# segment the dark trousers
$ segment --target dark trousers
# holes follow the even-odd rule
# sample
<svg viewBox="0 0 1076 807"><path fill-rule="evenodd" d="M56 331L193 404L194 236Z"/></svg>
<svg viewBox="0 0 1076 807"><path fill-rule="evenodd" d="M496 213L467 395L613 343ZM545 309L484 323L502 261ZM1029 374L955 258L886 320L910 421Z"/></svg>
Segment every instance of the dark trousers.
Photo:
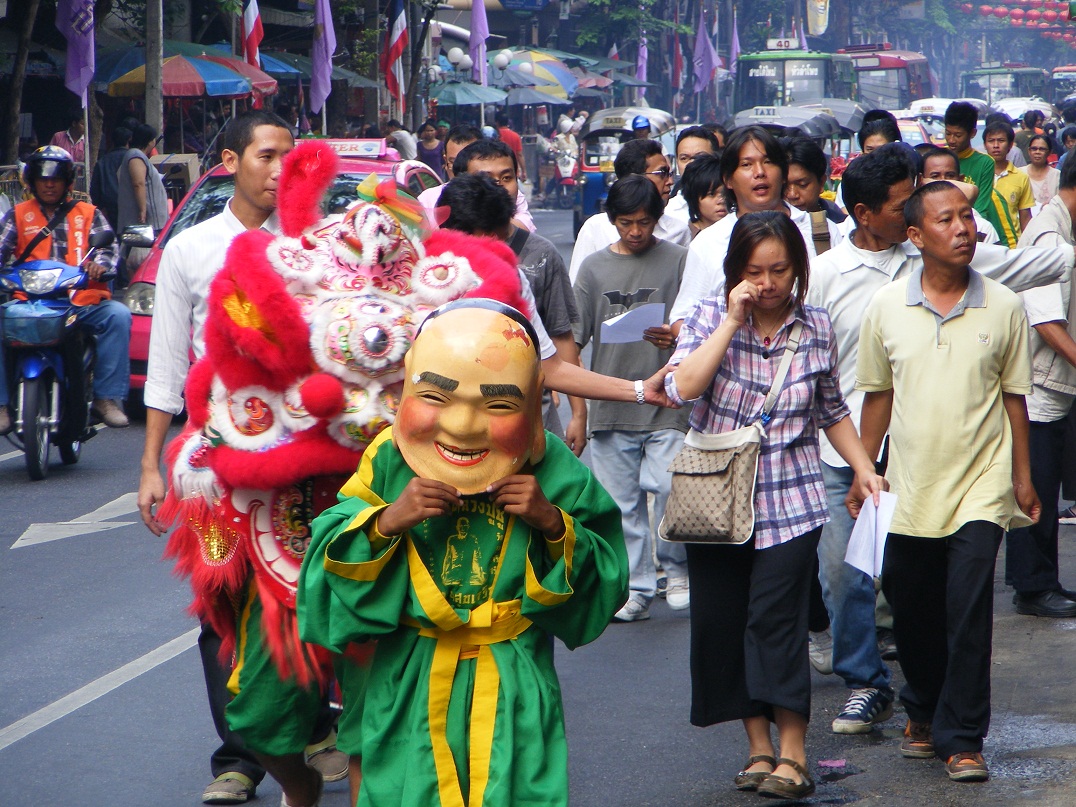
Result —
<svg viewBox="0 0 1076 807"><path fill-rule="evenodd" d="M936 754L943 759L961 751L980 752L989 725L994 569L1003 530L990 522L977 521L966 524L946 538L924 538L890 533L885 550L882 588L893 610L894 632L906 681L900 697L910 720L932 724Z"/></svg>
<svg viewBox="0 0 1076 807"><path fill-rule="evenodd" d="M1022 594L1027 594L1060 589L1058 558L1058 506L1064 462L1064 440L1067 422L1063 419L1052 423L1030 422L1029 443L1032 483L1042 505L1039 521L1030 527L1012 530L1006 537L1006 582Z"/></svg>
<svg viewBox="0 0 1076 807"><path fill-rule="evenodd" d="M774 547L756 551L753 540L741 546L686 545L692 601L691 630L692 723L699 726L756 716L773 717L773 707L780 707L810 717L810 671L808 657L808 603L812 578L817 579L815 560L821 527Z"/></svg>
<svg viewBox="0 0 1076 807"><path fill-rule="evenodd" d="M222 640L208 624L203 622L198 642L212 718L218 735L222 743L211 755L211 770L214 778L226 772L235 772L247 776L257 784L264 778L266 772L254 755L246 746L241 736L230 729L225 716L225 710L232 697L227 685L232 670L220 663L219 656ZM337 715L330 707L327 693L323 698L317 721L309 743L315 744L325 739L333 729Z"/></svg>

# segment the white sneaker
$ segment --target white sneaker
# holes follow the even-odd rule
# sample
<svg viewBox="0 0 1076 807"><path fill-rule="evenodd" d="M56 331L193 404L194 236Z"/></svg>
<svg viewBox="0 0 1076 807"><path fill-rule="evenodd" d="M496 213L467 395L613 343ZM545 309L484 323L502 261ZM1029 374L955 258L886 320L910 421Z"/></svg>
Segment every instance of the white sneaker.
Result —
<svg viewBox="0 0 1076 807"><path fill-rule="evenodd" d="M666 599L669 606L672 610L680 611L689 608L690 604L690 591L688 578L669 578L666 593Z"/></svg>
<svg viewBox="0 0 1076 807"><path fill-rule="evenodd" d="M809 632L809 658L812 667L821 674L828 675L833 673L833 640L829 629L821 632Z"/></svg>
<svg viewBox="0 0 1076 807"><path fill-rule="evenodd" d="M629 597L628 601L616 613L613 617L613 621L625 623L644 620L650 618L649 607L634 597Z"/></svg>

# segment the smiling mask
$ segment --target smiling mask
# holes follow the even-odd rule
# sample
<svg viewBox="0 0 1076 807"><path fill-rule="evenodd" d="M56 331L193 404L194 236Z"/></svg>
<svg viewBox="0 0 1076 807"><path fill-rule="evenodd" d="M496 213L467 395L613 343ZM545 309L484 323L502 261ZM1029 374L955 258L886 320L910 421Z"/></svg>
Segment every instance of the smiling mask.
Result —
<svg viewBox="0 0 1076 807"><path fill-rule="evenodd" d="M482 492L493 482L521 471L528 462L538 462L545 454L545 438L541 415L542 378L538 353L529 330L510 315L471 303L489 304L493 301L462 301L430 316L405 358L405 384L393 431L394 441L409 466L418 476L448 483L465 495ZM513 309L500 305L501 310L519 316Z"/></svg>

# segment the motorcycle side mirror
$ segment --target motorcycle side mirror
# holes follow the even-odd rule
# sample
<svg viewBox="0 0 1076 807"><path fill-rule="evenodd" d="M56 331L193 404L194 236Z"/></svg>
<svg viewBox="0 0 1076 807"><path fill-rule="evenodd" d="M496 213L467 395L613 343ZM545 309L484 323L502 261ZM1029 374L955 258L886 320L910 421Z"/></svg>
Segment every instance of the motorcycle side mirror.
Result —
<svg viewBox="0 0 1076 807"><path fill-rule="evenodd" d="M103 248L111 245L115 239L114 233L110 231L91 234L89 238L89 246L93 248Z"/></svg>
<svg viewBox="0 0 1076 807"><path fill-rule="evenodd" d="M135 248L147 248L152 247L155 238L153 226L145 224L140 224L136 225L131 225L125 228L121 236L123 244L128 247Z"/></svg>

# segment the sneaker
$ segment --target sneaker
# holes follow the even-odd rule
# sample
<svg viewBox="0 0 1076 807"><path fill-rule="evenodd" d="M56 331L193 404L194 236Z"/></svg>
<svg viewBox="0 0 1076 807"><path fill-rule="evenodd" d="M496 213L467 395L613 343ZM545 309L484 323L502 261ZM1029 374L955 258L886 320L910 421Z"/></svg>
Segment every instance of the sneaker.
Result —
<svg viewBox="0 0 1076 807"><path fill-rule="evenodd" d="M334 782L348 778L349 763L350 757L336 747L336 732L332 731L322 742L308 746L305 750L307 764L319 772L324 782Z"/></svg>
<svg viewBox="0 0 1076 807"><path fill-rule="evenodd" d="M117 402L111 399L98 398L93 401L91 409L106 425L112 428L124 428L129 426L129 420Z"/></svg>
<svg viewBox="0 0 1076 807"><path fill-rule="evenodd" d="M894 634L892 630L887 628L877 628L877 642L879 654L883 660L898 660L898 650Z"/></svg>
<svg viewBox="0 0 1076 807"><path fill-rule="evenodd" d="M207 804L242 804L255 797L256 785L249 777L237 772L225 772L218 776L203 792L202 801Z"/></svg>
<svg viewBox="0 0 1076 807"><path fill-rule="evenodd" d="M1072 525L1076 524L1076 505L1073 505L1063 510L1059 514L1059 524Z"/></svg>
<svg viewBox="0 0 1076 807"><path fill-rule="evenodd" d="M900 749L903 757L913 759L932 759L935 755L935 749L932 736L932 727L930 723L921 723L908 719Z"/></svg>
<svg viewBox="0 0 1076 807"><path fill-rule="evenodd" d="M981 753L975 752L959 752L949 757L946 763L946 769L950 780L961 782L982 782L988 780L989 775L987 766Z"/></svg>
<svg viewBox="0 0 1076 807"><path fill-rule="evenodd" d="M669 578L666 593L666 599L669 606L672 610L680 611L689 608L690 604L690 590L687 578Z"/></svg>
<svg viewBox="0 0 1076 807"><path fill-rule="evenodd" d="M828 675L833 673L833 640L829 629L819 632L810 632L809 637L809 658L812 667L821 674Z"/></svg>
<svg viewBox="0 0 1076 807"><path fill-rule="evenodd" d="M656 590L655 595L662 598L666 597L669 582L667 576L660 569L656 579Z"/></svg>
<svg viewBox="0 0 1076 807"><path fill-rule="evenodd" d="M877 688L863 688L854 690L840 713L832 724L832 732L840 734L858 734L870 732L875 725L889 719L893 713L893 692Z"/></svg>
<svg viewBox="0 0 1076 807"><path fill-rule="evenodd" d="M644 620L650 618L649 607L634 597L630 597L626 603L617 611L613 617L613 621L624 623Z"/></svg>
<svg viewBox="0 0 1076 807"><path fill-rule="evenodd" d="M6 406L0 406L0 435L8 433L14 427L9 408Z"/></svg>

